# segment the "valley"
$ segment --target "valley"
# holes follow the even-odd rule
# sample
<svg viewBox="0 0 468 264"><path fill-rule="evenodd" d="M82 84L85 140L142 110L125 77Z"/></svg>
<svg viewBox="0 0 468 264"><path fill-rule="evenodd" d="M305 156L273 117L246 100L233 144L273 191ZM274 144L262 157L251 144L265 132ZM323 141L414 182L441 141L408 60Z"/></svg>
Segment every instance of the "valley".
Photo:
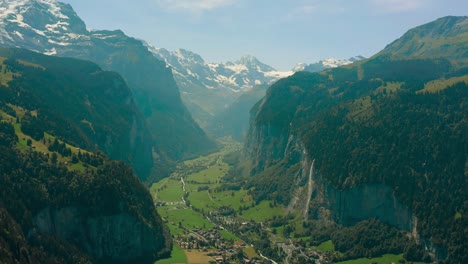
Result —
<svg viewBox="0 0 468 264"><path fill-rule="evenodd" d="M162 8L161 23L146 23L158 39L154 43L161 45L172 38L205 56L209 62L191 50L156 47L131 31L100 23L108 29L93 29L80 18L69 0L65 3L54 0L0 0L0 264L123 263L163 264L236 263L277 264L407 264L468 264L467 214L468 210L468 16L446 15L412 28L369 58L358 56L345 60L328 58L362 53L350 47L351 41L335 41L334 53L326 53L317 46L320 42L333 43L324 34L313 34L318 24L296 23L287 27L288 34L276 34L255 52L262 35L232 34L232 47L218 44L230 19L218 25L216 41L176 33L183 23L169 24L162 21L179 13L175 10ZM245 53L253 52L267 63L322 59L315 64L302 63L278 70ZM376 36L353 24L352 39L366 45ZM216 7L203 5L193 29ZM266 32L257 20L243 31ZM225 8L226 18L239 7L233 0L231 8ZM292 55L300 42L305 46L299 57ZM195 46L201 43L212 48L206 54ZM202 29L190 32L204 37L210 30ZM133 22L142 21L158 13L149 12ZM275 45L281 45L283 54L269 51ZM155 31L161 24L168 28L166 33ZM312 37L304 42L295 41L302 36ZM130 21L123 12L118 21ZM92 4L96 13L102 0ZM260 1L243 1L246 7ZM254 15L270 14L268 8ZM330 37L342 34L330 30ZM362 31L370 36L357 38ZM115 1L110 8L126 1ZM156 1L167 4L180 1Z"/></svg>
<svg viewBox="0 0 468 264"><path fill-rule="evenodd" d="M177 164L176 170L171 176L153 184L150 189L157 210L169 228L174 239L174 246L171 258L158 261L157 264L180 263L314 263L326 263L337 259L341 253L335 250L335 246L331 240L322 241L314 246L310 237L306 235L306 226L311 223L301 211L289 209L285 206L277 204L271 200L256 202L250 194L251 190L235 187L232 182L226 181L226 177L233 167L225 161L232 155L241 151L242 144L225 138L221 141L223 146L222 151ZM349 260L337 263L355 264L366 263L386 263L397 262L403 259L403 254L386 254L380 257Z"/></svg>

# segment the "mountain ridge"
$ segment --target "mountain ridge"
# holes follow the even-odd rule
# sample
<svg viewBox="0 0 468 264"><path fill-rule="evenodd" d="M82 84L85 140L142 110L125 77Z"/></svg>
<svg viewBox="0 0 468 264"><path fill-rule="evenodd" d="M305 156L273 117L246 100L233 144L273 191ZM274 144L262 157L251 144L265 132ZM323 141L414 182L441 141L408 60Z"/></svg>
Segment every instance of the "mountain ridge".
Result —
<svg viewBox="0 0 468 264"><path fill-rule="evenodd" d="M409 30L402 36L386 46L383 50L376 54L376 56L386 54L390 54L411 57L418 56L435 57L444 56L458 61L464 65L467 65L468 52L464 45L468 40L468 16L459 17L453 16L447 16Z"/></svg>
<svg viewBox="0 0 468 264"><path fill-rule="evenodd" d="M174 161L188 158L216 149L215 143L208 138L204 132L195 122L181 100L179 89L175 82L171 71L164 62L159 60L151 54L141 41L127 36L120 30L98 30L88 31L84 23L78 16L70 5L54 1L22 0L10 2L2 2L3 15L0 20L0 43L7 47L20 47L50 55L69 57L93 61L106 70L112 70L121 74L130 87L138 107L144 117L152 136L153 154L154 166L148 166L138 172L142 179L147 179L150 175L158 177L167 176Z"/></svg>
<svg viewBox="0 0 468 264"><path fill-rule="evenodd" d="M162 48L157 48L146 42L144 43L152 53L161 60L170 65L176 81L181 90L181 95L192 114L199 124L212 134L219 134L219 130L213 131L213 127L219 127L219 122L214 120L242 94L249 91L259 85L270 85L280 79L290 76L295 72L304 70L313 72L348 64L365 58L361 56L356 56L346 60L334 59L326 59L310 65L305 64L299 68L297 64L291 71L279 71L270 66L263 63L255 57L251 55L244 55L238 60L219 63L207 62L198 54L184 49L179 49L172 51ZM210 124L215 121L217 124Z"/></svg>
<svg viewBox="0 0 468 264"><path fill-rule="evenodd" d="M0 184L5 187L0 189L0 259L9 263L26 263L36 261L40 263L78 263L129 262L150 263L170 253L171 239L161 218L156 212L150 193L133 172L144 164L131 164L136 160L130 157L151 152L151 146L146 143L151 139L126 83L120 75L114 72L104 71L94 63L71 58L53 57L23 49L0 47ZM124 160L114 162L109 157ZM122 161L133 165L134 169Z"/></svg>
<svg viewBox="0 0 468 264"><path fill-rule="evenodd" d="M467 111L462 110L466 107L467 70L460 52L466 52L468 43L464 33L456 30L455 39L462 40L453 46L450 38L441 43L444 34L451 31L449 26L426 40L426 47L447 47L431 55L432 48L415 50L414 55L399 47L413 46L414 39L405 35L373 57L348 66L328 69L318 73L299 72L270 86L265 97L251 109L250 126L245 149L248 187L254 188L253 195L257 201L269 198L295 208L302 208L298 201L309 199L312 206L302 209L307 217L351 225L360 219L375 218L398 227L404 221L406 230L428 250L424 253L432 256L433 260L445 260L449 263L466 263L466 255L459 249L466 247L466 242L456 234L461 231L466 215L458 208L466 208L466 195L464 191L464 179L467 175L466 167L468 139L462 131L466 130ZM468 18L447 17L420 27L426 27L455 24L450 21L460 20L467 24ZM312 197L294 197L308 181L312 180ZM418 254L415 260L423 260L423 254ZM383 186L392 191L377 190ZM455 220L454 214L463 215ZM396 42L398 49L392 52ZM383 193L389 194L385 199Z"/></svg>

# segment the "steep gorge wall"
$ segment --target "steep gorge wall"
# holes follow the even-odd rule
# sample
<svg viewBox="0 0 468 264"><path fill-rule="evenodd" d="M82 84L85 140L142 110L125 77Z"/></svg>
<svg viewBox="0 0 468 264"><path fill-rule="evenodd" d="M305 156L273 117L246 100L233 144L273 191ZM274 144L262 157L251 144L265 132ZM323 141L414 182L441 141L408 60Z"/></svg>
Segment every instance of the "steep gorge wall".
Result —
<svg viewBox="0 0 468 264"><path fill-rule="evenodd" d="M81 210L75 207L68 207L57 209L47 208L38 213L33 219L33 223L36 229L29 232L31 234L37 231L51 235L72 243L76 245L99 262L126 262L137 261L140 263L145 263L154 259L154 255L164 247L165 242L162 233L162 227L151 227L136 218L125 213L103 216L88 216Z"/></svg>
<svg viewBox="0 0 468 264"><path fill-rule="evenodd" d="M254 136L249 137L246 144L247 156L251 157L252 165L252 175L262 171L271 166L275 163L281 161L284 157L284 150L288 144L288 140L289 136L283 132L281 128L275 126L270 124L265 124L259 127L254 127L250 134Z"/></svg>
<svg viewBox="0 0 468 264"><path fill-rule="evenodd" d="M364 184L348 190L338 190L328 185L320 186L325 189L324 193L327 204L333 218L337 222L346 225L352 225L362 220L372 218L376 218L383 222L397 227L406 231L411 232L413 227L413 219L411 210L398 201L393 191L389 187L382 184Z"/></svg>
<svg viewBox="0 0 468 264"><path fill-rule="evenodd" d="M288 206L289 210L293 208L301 211L305 219L311 216L325 220L333 220L338 223L345 225L353 225L362 220L372 218L376 218L383 222L397 227L408 232L412 232L416 224L416 219L413 215L412 210L398 200L393 190L389 187L383 184L365 184L356 186L350 189L341 190L334 188L326 182L314 166L315 160L311 158L304 146L300 141L296 140L296 136L291 135L284 151L284 157L288 158L290 163L298 161L297 157L300 155L299 163L301 164L300 169L294 178L293 187L295 191L291 193L291 200Z"/></svg>

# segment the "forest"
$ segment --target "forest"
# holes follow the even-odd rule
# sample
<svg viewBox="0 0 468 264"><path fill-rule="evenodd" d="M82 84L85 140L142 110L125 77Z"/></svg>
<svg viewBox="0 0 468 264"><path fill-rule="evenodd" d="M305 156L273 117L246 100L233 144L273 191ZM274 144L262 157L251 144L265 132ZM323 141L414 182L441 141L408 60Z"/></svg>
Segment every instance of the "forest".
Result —
<svg viewBox="0 0 468 264"><path fill-rule="evenodd" d="M465 250L468 246L463 234L466 232L466 186L468 142L468 87L464 77L466 70L445 59L407 58L384 54L350 66L317 73L298 73L291 77L279 81L269 89L265 98L254 107L252 121L256 129L268 128L269 136L251 133L246 146L254 148L247 151L248 161L238 168L234 178L246 182L257 202L268 199L287 205L290 201L296 187L305 185L306 177L300 173L303 154L294 149L288 149L288 137L300 138L305 148L309 160L316 160L314 171L324 183L338 190L348 190L360 185L381 184L391 187L396 197L418 218L417 229L427 248L432 248L439 259L445 259L448 255L453 263L464 263L468 261ZM250 169L250 176L243 174L246 169ZM424 256L418 252L419 260L424 260Z"/></svg>

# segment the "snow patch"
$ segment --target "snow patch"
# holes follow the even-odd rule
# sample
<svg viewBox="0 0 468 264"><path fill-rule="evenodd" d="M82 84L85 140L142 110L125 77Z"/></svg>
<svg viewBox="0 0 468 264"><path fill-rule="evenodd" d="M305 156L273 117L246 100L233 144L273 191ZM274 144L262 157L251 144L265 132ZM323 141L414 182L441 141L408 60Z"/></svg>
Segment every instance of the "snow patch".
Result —
<svg viewBox="0 0 468 264"><path fill-rule="evenodd" d="M56 48L53 48L47 51L43 53L46 55L50 55L50 56L58 54L57 53Z"/></svg>
<svg viewBox="0 0 468 264"><path fill-rule="evenodd" d="M51 39L48 39L48 42L51 44L53 44L61 46L67 46L71 45L71 43L65 42L58 42Z"/></svg>
<svg viewBox="0 0 468 264"><path fill-rule="evenodd" d="M23 40L24 40L24 36L19 32L18 31L14 31L13 33Z"/></svg>
<svg viewBox="0 0 468 264"><path fill-rule="evenodd" d="M348 60L342 60L334 58L331 58L323 60L320 62L325 66L331 68L333 68L349 64L353 63L352 62Z"/></svg>
<svg viewBox="0 0 468 264"><path fill-rule="evenodd" d="M48 11L54 16L61 19L65 19L68 20L69 18L69 17L63 14L61 9L59 6L57 1L53 0L35 0L38 2L44 4L48 6Z"/></svg>
<svg viewBox="0 0 468 264"><path fill-rule="evenodd" d="M242 73L244 71L248 71L248 69L246 65L240 64L234 64L232 65L226 65L225 67L233 71L238 74Z"/></svg>
<svg viewBox="0 0 468 264"><path fill-rule="evenodd" d="M304 71L307 65L306 63L298 63L293 69L292 71L295 72Z"/></svg>
<svg viewBox="0 0 468 264"><path fill-rule="evenodd" d="M277 78L279 79L288 77L294 74L294 71L270 71L272 72L267 72L266 71L265 76Z"/></svg>
<svg viewBox="0 0 468 264"><path fill-rule="evenodd" d="M69 26L69 22L59 21L57 23L53 24L48 24L45 26L48 31L56 34L60 34L61 32L56 29L62 29L60 30L66 31L68 30L67 26Z"/></svg>

